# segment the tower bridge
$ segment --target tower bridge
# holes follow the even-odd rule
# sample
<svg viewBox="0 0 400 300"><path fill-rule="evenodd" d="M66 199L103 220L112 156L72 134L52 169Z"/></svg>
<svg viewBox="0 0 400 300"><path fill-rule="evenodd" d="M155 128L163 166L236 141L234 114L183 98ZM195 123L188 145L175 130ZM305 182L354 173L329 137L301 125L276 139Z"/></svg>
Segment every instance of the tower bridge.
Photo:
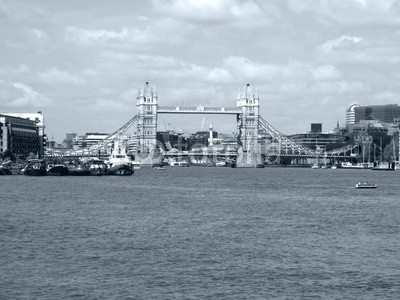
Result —
<svg viewBox="0 0 400 300"><path fill-rule="evenodd" d="M138 91L136 104L137 110L137 114L120 128L99 143L87 149L81 150L75 153L75 155L84 154L90 155L95 155L102 150L107 149L113 141L124 137L133 140L137 143L137 154L143 160L147 159L150 163L152 159L157 153L158 142L156 139L158 119L158 114L203 114L232 115L236 116L237 127L238 131L237 140L239 146L238 155L242 161L237 163L243 166L252 166L263 162L262 155L268 155L267 151L261 149L267 136L280 146L278 155L281 157L311 158L322 157L335 158L333 157L350 158L350 151L357 145L349 145L345 147L327 152L318 151L305 147L294 142L277 130L259 115L259 97L257 92L253 92L249 83L243 89L239 91L235 107L190 106L159 106L157 90L146 82ZM131 135L126 135L130 128Z"/></svg>
<svg viewBox="0 0 400 300"><path fill-rule="evenodd" d="M169 106L158 106L158 114L209 114L234 115L238 115L242 112L240 108L236 107L213 107L195 106L191 107Z"/></svg>

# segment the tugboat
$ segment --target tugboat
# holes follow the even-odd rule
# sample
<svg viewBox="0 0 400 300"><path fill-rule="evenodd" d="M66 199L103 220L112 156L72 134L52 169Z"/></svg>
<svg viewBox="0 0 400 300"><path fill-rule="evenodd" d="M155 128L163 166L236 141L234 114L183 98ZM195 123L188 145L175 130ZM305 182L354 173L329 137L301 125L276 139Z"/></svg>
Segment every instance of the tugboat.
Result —
<svg viewBox="0 0 400 300"><path fill-rule="evenodd" d="M47 175L46 164L44 160L42 159L33 159L28 161L28 165L24 168L23 174L29 176L45 176Z"/></svg>
<svg viewBox="0 0 400 300"><path fill-rule="evenodd" d="M128 176L133 174L134 172L132 164L132 159L127 155L124 147L121 141L115 141L114 148L109 159L105 163L107 167L105 175L117 175Z"/></svg>

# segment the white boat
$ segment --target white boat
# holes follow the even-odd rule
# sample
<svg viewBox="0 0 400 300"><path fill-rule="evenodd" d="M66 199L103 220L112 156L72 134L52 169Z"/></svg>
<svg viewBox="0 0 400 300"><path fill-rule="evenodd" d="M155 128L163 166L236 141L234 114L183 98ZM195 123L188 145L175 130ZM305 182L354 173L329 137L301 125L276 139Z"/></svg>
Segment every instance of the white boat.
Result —
<svg viewBox="0 0 400 300"><path fill-rule="evenodd" d="M365 182L363 183L360 182L356 184L355 187L359 189L373 189L377 188L377 185L375 184L370 184Z"/></svg>
<svg viewBox="0 0 400 300"><path fill-rule="evenodd" d="M105 163L107 167L106 170L105 175L132 175L134 172L132 164L132 158L126 154L125 148L121 141L115 141L113 150L109 158Z"/></svg>
<svg viewBox="0 0 400 300"><path fill-rule="evenodd" d="M357 163L359 164L353 164L349 162L343 162L341 165L342 168L347 169L366 169L367 167L363 164Z"/></svg>
<svg viewBox="0 0 400 300"><path fill-rule="evenodd" d="M314 169L319 169L320 168L319 165L315 164L313 164L311 168Z"/></svg>
<svg viewBox="0 0 400 300"><path fill-rule="evenodd" d="M333 166L332 164L331 169L337 169L337 168L334 164Z"/></svg>
<svg viewBox="0 0 400 300"><path fill-rule="evenodd" d="M188 167L189 165L187 161L172 161L168 164L170 164L170 166Z"/></svg>
<svg viewBox="0 0 400 300"><path fill-rule="evenodd" d="M137 170L141 168L141 162L139 161L134 161L136 160L132 161L132 166L134 170Z"/></svg>

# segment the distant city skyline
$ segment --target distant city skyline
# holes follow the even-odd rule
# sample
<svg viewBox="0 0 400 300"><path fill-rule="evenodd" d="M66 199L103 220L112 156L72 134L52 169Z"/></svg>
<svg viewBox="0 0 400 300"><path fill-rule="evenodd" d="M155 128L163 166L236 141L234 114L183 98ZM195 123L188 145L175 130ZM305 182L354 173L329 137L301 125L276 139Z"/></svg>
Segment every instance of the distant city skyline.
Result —
<svg viewBox="0 0 400 300"><path fill-rule="evenodd" d="M308 131L311 123L322 123L325 131L335 128L338 119L344 126L347 107L354 101L363 106L400 103L400 3L395 0L282 1L198 0L107 1L103 0L69 1L46 1L0 0L0 112L43 112L47 136L61 143L66 133L113 132L136 114L136 94L139 87L147 81L157 86L160 105L236 106L237 89L249 83L257 90L260 97L260 115L285 135ZM212 123L216 131L229 133L236 130L236 121L231 117L200 116L172 116L161 116L158 123L160 130L172 126L185 132L196 132Z"/></svg>

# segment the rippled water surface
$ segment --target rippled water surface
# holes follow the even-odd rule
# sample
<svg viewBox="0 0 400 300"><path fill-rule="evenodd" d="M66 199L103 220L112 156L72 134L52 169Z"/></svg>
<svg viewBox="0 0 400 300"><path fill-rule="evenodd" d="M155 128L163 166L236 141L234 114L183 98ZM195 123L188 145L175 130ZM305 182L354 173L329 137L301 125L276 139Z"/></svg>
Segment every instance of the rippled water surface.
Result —
<svg viewBox="0 0 400 300"><path fill-rule="evenodd" d="M0 176L0 299L231 299L281 298L324 299L398 299L400 292L400 171L386 172L363 170L319 170L283 168L243 169L190 167L186 168L168 168L164 171L145 168L139 170L131 177L52 177ZM373 182L379 186L377 190L358 190L353 187L359 181Z"/></svg>

